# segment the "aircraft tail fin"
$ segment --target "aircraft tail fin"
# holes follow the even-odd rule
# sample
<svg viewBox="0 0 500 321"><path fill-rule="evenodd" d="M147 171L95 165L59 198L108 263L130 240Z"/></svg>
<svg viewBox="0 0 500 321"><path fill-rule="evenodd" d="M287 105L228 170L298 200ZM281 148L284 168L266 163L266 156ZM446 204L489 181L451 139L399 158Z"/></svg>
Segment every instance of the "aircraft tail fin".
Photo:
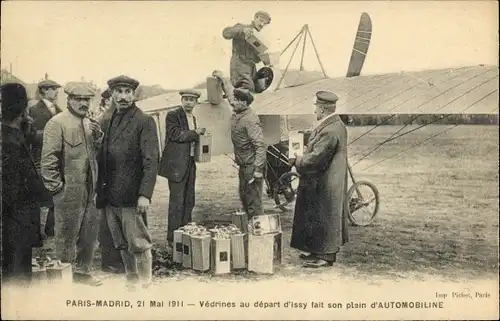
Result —
<svg viewBox="0 0 500 321"><path fill-rule="evenodd" d="M352 77L359 76L361 72L368 50L370 43L372 32L372 25L370 16L366 13L362 13L360 19L356 36L354 43L346 77Z"/></svg>

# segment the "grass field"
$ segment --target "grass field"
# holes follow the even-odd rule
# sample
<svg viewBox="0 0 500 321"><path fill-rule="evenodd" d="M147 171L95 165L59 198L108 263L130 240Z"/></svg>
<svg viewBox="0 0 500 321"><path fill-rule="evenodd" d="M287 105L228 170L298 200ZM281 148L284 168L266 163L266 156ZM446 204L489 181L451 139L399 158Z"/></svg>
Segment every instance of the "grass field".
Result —
<svg viewBox="0 0 500 321"><path fill-rule="evenodd" d="M497 277L498 266L498 126L461 125L399 156L387 160L366 170L365 168L387 157L394 155L431 136L451 126L445 125L430 125L383 146L353 168L356 179L372 181L377 187L381 198L380 212L371 226L350 228L350 241L342 250L334 267L326 270L310 270L301 267L297 251L289 248L293 211L281 214L284 231L284 253L283 262L276 275L297 277L306 275L319 280L327 280L342 275L369 281L376 277L395 279L418 278L428 275L452 280L491 277ZM230 219L230 214L240 207L237 191L237 172L227 157L215 157L211 163L198 164L196 192L196 206L193 214L196 222L201 222L207 219ZM160 247L166 243L166 221L168 202L168 185L165 179L159 178L156 187L149 222L154 241ZM349 146L351 155L377 144L389 136L401 126L381 126ZM203 281L211 280L209 276L196 274L190 271L172 271L171 276L177 278L197 278ZM227 280L266 279L274 276L257 276L247 273L221 278ZM349 127L351 141L372 127ZM265 211L271 213L281 213L274 208L274 203L265 197ZM358 156L350 159L351 164L357 163Z"/></svg>

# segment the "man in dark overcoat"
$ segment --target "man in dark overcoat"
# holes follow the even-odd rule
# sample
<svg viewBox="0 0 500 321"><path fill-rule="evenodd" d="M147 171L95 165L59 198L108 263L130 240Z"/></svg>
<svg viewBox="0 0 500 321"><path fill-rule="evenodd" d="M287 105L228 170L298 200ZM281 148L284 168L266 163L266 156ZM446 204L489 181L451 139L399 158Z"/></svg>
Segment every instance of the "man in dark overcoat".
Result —
<svg viewBox="0 0 500 321"><path fill-rule="evenodd" d="M33 106L29 109L29 113L33 120L33 125L37 131L36 136L32 144L32 150L35 160L37 168L40 174L40 164L43 140L43 135L46 124L52 117L62 112L62 110L56 103L60 86L57 82L47 79L38 83L38 92L41 99ZM42 207L46 207L48 211L45 224L44 232L46 236L51 237L55 236L54 227L54 206L51 195L48 191L44 191L43 198Z"/></svg>
<svg viewBox="0 0 500 321"><path fill-rule="evenodd" d="M109 80L108 85L111 92L114 108L113 114L104 129L105 133L99 159L99 181L97 199L97 206L104 211L115 247L120 250L125 268L128 288L132 290L141 282L144 288L152 283L152 240L147 225L147 212L150 206L156 180L159 160L158 137L155 120L151 116L146 114L135 105L134 95L139 83L136 79L125 76L119 76Z"/></svg>
<svg viewBox="0 0 500 321"><path fill-rule="evenodd" d="M201 94L195 90L188 89L180 91L182 105L175 109L167 113L165 124L166 130L166 144L162 156L158 174L168 179L169 189L170 193L169 202L167 232L167 239L169 246L172 246L173 238L173 231L184 225L188 224L192 219L192 211L195 205L195 188L196 174L195 151L196 144L199 140L199 135L203 135L207 130L204 128L199 128L195 117L193 111Z"/></svg>
<svg viewBox="0 0 500 321"><path fill-rule="evenodd" d="M259 53L244 39L255 31L259 32L267 25L271 23L271 17L267 12L259 11L255 13L253 21L249 24L238 23L233 26L224 28L222 34L224 39L228 40L232 40L232 55L230 63L230 80L233 86L250 90L251 92L255 92L255 80L257 72L255 65L261 61Z"/></svg>
<svg viewBox="0 0 500 321"><path fill-rule="evenodd" d="M339 251L341 246L348 242L348 237L346 208L347 179L348 175L347 166L347 130L345 125L335 113L337 97L333 92L321 91L316 93L317 99L315 112L319 121L309 138L304 155L290 159L300 176L291 241L291 247L311 254L299 256L305 261L305 267L316 267L331 266L336 260L336 255Z"/></svg>
<svg viewBox="0 0 500 321"><path fill-rule="evenodd" d="M28 134L27 110L28 102L26 90L20 83L10 83L1 86L2 134L1 138L2 150L2 202L1 235L2 251L1 255L2 261L2 282L19 281L24 285L29 285L31 279L32 265L32 247L42 247L40 225L40 195L44 189L42 180L36 168L35 163L32 157L27 139Z"/></svg>

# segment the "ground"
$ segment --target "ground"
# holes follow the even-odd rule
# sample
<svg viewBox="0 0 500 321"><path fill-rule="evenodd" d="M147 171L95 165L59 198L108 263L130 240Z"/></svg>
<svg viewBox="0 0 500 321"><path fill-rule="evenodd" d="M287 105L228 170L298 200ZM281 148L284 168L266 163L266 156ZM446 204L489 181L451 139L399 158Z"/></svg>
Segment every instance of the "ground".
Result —
<svg viewBox="0 0 500 321"><path fill-rule="evenodd" d="M334 267L326 270L313 270L301 268L297 251L289 248L293 211L280 214L284 230L284 253L283 262L274 276L257 276L250 273L235 274L218 279L231 281L242 280L267 279L275 277L309 277L320 280L329 280L340 274L367 281L377 276L392 279L417 278L424 274L451 280L497 277L498 269L498 126L461 125L417 147L365 170L369 166L387 157L394 155L435 134L452 126L431 125L395 140L380 148L353 168L357 180L369 180L377 186L381 199L380 210L372 225L363 227L350 227L350 241L342 250ZM237 172L227 157L214 157L211 163L198 164L194 221L201 222L208 219L219 219L230 220L230 214L240 207L237 191ZM148 222L156 247L162 247L166 242L166 214L168 203L168 185L166 179L158 178ZM401 126L381 126L349 146L351 155L369 148L388 137ZM177 279L194 278L204 281L211 280L210 274L199 274L188 271L172 271L169 276ZM349 127L350 140L354 139L372 127ZM265 210L270 213L279 213L270 199L265 198ZM355 164L359 156L350 157L350 163Z"/></svg>

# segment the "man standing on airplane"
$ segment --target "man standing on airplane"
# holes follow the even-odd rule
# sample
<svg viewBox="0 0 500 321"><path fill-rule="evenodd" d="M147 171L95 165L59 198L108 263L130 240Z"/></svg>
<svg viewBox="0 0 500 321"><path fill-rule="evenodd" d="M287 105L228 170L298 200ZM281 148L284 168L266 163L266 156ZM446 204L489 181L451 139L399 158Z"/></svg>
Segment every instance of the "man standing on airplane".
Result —
<svg viewBox="0 0 500 321"><path fill-rule="evenodd" d="M291 241L291 247L311 254L299 256L305 261L303 266L316 268L330 266L336 261L336 254L340 251L340 247L348 242L347 217L346 212L347 200L346 196L348 179L347 158L347 128L335 111L338 98L334 93L326 91L318 91L315 112L319 122L310 135L306 149L303 155L290 159L291 165L295 166L300 177L297 195Z"/></svg>
<svg viewBox="0 0 500 321"><path fill-rule="evenodd" d="M40 171L40 164L44 130L47 122L54 116L62 112L62 110L56 104L58 95L58 91L61 86L56 82L49 79L41 81L38 85L38 92L41 98L36 104L29 109L29 113L33 120L33 125L37 132L34 140L32 144L32 150L38 171ZM55 235L54 228L54 206L49 193L45 192L41 206L46 207L48 211L44 230L45 236L52 237Z"/></svg>
<svg viewBox="0 0 500 321"><path fill-rule="evenodd" d="M233 88L220 71L214 71L213 76L221 80L223 84L223 89L233 109L234 113L231 120L231 137L234 149L235 160L239 168L239 193L243 208L247 214L249 218L263 214L262 201L262 195L264 178L266 171L266 151L267 147L264 140L263 132L259 118L250 107L254 99L250 91L242 88Z"/></svg>
<svg viewBox="0 0 500 321"><path fill-rule="evenodd" d="M141 282L143 287L148 287L152 282L152 240L147 225L147 215L156 182L159 156L157 131L155 122L152 116L146 114L134 104L134 95L139 85L138 81L126 76L119 76L109 80L108 84L115 109L110 119L105 121L104 129L105 133L99 159L99 178L97 198L97 207L104 211L115 247L120 250L125 269L127 281L127 287L132 290Z"/></svg>
<svg viewBox="0 0 500 321"><path fill-rule="evenodd" d="M201 94L197 91L188 89L180 91L182 106L169 112L166 117L166 141L159 169L159 175L168 179L170 195L169 200L167 238L169 246L172 246L173 238L173 231L184 225L188 224L192 219L192 213L195 203L195 182L196 178L195 149L195 144L199 139L199 135L204 135L207 129L198 127L193 111Z"/></svg>
<svg viewBox="0 0 500 321"><path fill-rule="evenodd" d="M254 20L249 24L244 24L238 23L231 27L225 27L222 34L225 40L232 40L232 55L230 63L230 78L231 82L234 87L249 89L251 92L255 92L256 64L261 61L259 54L245 39L246 37L251 35L255 30L259 32L267 25L271 23L271 17L267 12L259 11L254 16Z"/></svg>

